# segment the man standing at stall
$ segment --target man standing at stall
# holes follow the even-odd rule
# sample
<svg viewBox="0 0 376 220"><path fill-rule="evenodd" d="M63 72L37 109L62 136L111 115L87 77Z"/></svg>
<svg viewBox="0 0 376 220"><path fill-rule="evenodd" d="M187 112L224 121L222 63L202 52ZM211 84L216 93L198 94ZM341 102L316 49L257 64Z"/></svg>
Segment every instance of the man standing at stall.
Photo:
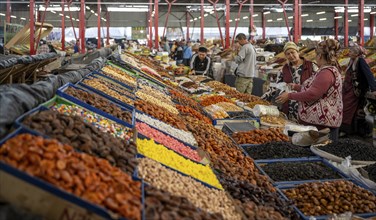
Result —
<svg viewBox="0 0 376 220"><path fill-rule="evenodd" d="M192 57L190 64L191 71L193 75L208 75L210 70L211 62L210 56L209 58L207 55L208 49L204 47L200 47L198 51L198 53L194 54Z"/></svg>
<svg viewBox="0 0 376 220"><path fill-rule="evenodd" d="M253 82L253 77L255 77L256 69L256 53L255 49L251 43L247 39L246 34L241 33L236 36L236 39L241 46L240 50L236 56L235 56L234 60L238 65L237 69L235 72L236 77L235 84L236 89L240 92L245 93L252 94Z"/></svg>

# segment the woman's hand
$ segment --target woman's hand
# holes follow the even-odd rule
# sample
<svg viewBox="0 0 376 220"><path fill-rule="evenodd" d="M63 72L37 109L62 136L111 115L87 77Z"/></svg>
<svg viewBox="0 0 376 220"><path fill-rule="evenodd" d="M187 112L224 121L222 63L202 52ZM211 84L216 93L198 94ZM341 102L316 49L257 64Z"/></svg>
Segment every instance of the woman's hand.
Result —
<svg viewBox="0 0 376 220"><path fill-rule="evenodd" d="M291 91L294 90L295 90L295 88L298 84L293 83L289 83L287 84L289 88Z"/></svg>
<svg viewBox="0 0 376 220"><path fill-rule="evenodd" d="M283 104L284 103L287 101L288 101L288 94L290 93L285 92L283 93L276 98L276 102L279 103Z"/></svg>

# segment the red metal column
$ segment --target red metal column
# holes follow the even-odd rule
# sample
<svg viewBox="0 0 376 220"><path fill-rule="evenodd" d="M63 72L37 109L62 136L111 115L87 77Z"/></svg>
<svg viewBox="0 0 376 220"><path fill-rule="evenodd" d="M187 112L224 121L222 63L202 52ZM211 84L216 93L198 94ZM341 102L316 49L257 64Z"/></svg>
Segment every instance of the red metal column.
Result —
<svg viewBox="0 0 376 220"><path fill-rule="evenodd" d="M262 39L265 40L266 38L266 21L264 12L262 12L262 31L263 29L262 35Z"/></svg>
<svg viewBox="0 0 376 220"><path fill-rule="evenodd" d="M362 47L364 44L364 0L359 0L358 7L358 12L359 10L358 17L358 27L359 38L359 43Z"/></svg>
<svg viewBox="0 0 376 220"><path fill-rule="evenodd" d="M294 34L293 38L295 43L298 43L299 39L299 24L300 20L299 13L299 0L295 0L294 3Z"/></svg>
<svg viewBox="0 0 376 220"><path fill-rule="evenodd" d="M299 19L300 17L299 22L299 39L297 40L300 40L302 35L302 21L301 17L302 13L302 5L301 7L302 3L302 0L299 0Z"/></svg>
<svg viewBox="0 0 376 220"><path fill-rule="evenodd" d="M250 27L250 28L251 33L254 26L254 21L253 17L254 11L254 6L253 8L254 1L252 0L250 0L249 14L250 18L249 16L250 25L249 23ZM251 34L250 39L253 40L253 36Z"/></svg>
<svg viewBox="0 0 376 220"><path fill-rule="evenodd" d="M62 47L62 51L65 51L65 0L61 0L62 13L61 11L62 15L63 13L62 19L61 23L62 22L61 28L62 32L61 31L62 35L61 41Z"/></svg>
<svg viewBox="0 0 376 220"><path fill-rule="evenodd" d="M157 49L159 49L159 37L158 33L159 19L158 4L158 0L154 0L154 12L155 10L154 17L154 25L155 37L154 41L155 40L154 48Z"/></svg>
<svg viewBox="0 0 376 220"><path fill-rule="evenodd" d="M171 11L171 8L172 4L176 2L176 0L174 0L170 2L167 0L165 0L168 5L168 11L166 15L165 23L162 37L165 38L165 34L167 26L169 15Z"/></svg>
<svg viewBox="0 0 376 220"><path fill-rule="evenodd" d="M72 2L72 0L69 0L69 2L67 1L68 10L69 12L69 16L71 23L71 27L73 28L73 32L75 37L76 42L78 39L75 29L75 25L74 25L72 17L72 13L70 9L70 6Z"/></svg>
<svg viewBox="0 0 376 220"><path fill-rule="evenodd" d="M187 26L186 35L186 40L187 42L191 39L189 39L190 32L189 34L190 22L190 15L188 11L186 11L186 28Z"/></svg>
<svg viewBox="0 0 376 220"><path fill-rule="evenodd" d="M232 41L232 45L234 44L236 35L236 32L240 18L240 15L243 5L247 0L242 0L244 1L238 0L237 1L238 5L239 3L239 8L237 17L235 27L233 36Z"/></svg>
<svg viewBox="0 0 376 220"><path fill-rule="evenodd" d="M348 47L348 31L349 27L348 22L348 0L345 0L345 4L344 9L345 7L344 16L344 46L347 47Z"/></svg>
<svg viewBox="0 0 376 220"><path fill-rule="evenodd" d="M109 43L110 35L110 29L109 31L110 23L110 15L108 11L106 13L106 29L107 27L106 36L106 45L107 45L111 44Z"/></svg>
<svg viewBox="0 0 376 220"><path fill-rule="evenodd" d="M285 3L289 0L278 0L278 1L281 5L283 10L285 23L288 33L289 42L290 41L292 41L289 27L287 13L286 14Z"/></svg>
<svg viewBox="0 0 376 220"><path fill-rule="evenodd" d="M10 18L11 14L11 5L10 0L7 0L7 4L6 15L6 22L9 23L11 22L11 16Z"/></svg>
<svg viewBox="0 0 376 220"><path fill-rule="evenodd" d="M338 40L339 28L339 23L338 18L336 19L334 19L334 25L335 39ZM336 11L334 14L335 17L338 17L338 13Z"/></svg>
<svg viewBox="0 0 376 220"><path fill-rule="evenodd" d="M374 14L370 14L370 37L371 39L374 35L375 23L375 16Z"/></svg>
<svg viewBox="0 0 376 220"><path fill-rule="evenodd" d="M38 32L39 32L38 35L36 42L36 46L35 50L37 50L38 49L41 36L43 27L44 25L45 17L47 12L47 8L49 5L49 0L46 0L45 3L45 7L44 5L45 9L43 15L41 19L41 27Z"/></svg>
<svg viewBox="0 0 376 220"><path fill-rule="evenodd" d="M41 22L41 16L42 18L41 12L38 7L37 12L37 22Z"/></svg>
<svg viewBox="0 0 376 220"><path fill-rule="evenodd" d="M230 26L229 22L230 18L230 0L226 0L226 14L225 31L225 49L228 49L230 46L230 38L229 40L230 36Z"/></svg>
<svg viewBox="0 0 376 220"><path fill-rule="evenodd" d="M222 47L224 48L224 45L222 32L220 22L218 15L217 8L216 9L216 4L217 4L219 0L215 0L215 2L211 1L213 0L208 0L213 6L214 12L216 17L218 29L219 29L220 36L221 42ZM252 1L254 0L250 0Z"/></svg>
<svg viewBox="0 0 376 220"><path fill-rule="evenodd" d="M80 8L79 21L79 29L80 47L80 53L84 53L86 52L85 41L85 19L85 0L81 0Z"/></svg>
<svg viewBox="0 0 376 220"><path fill-rule="evenodd" d="M30 55L35 55L36 51L35 50L35 23L34 14L35 0L30 0L29 6L29 10L30 26Z"/></svg>
<svg viewBox="0 0 376 220"><path fill-rule="evenodd" d="M97 5L97 10L98 18L97 16L98 33L97 48L100 49L101 47L101 39L102 41L101 36L101 0L98 0Z"/></svg>
<svg viewBox="0 0 376 220"><path fill-rule="evenodd" d="M201 44L204 44L204 0L201 0L201 14L200 29L200 40Z"/></svg>
<svg viewBox="0 0 376 220"><path fill-rule="evenodd" d="M149 32L148 47L151 48L152 48L153 43L152 42L152 12L153 0L149 0L149 13L148 17L149 17L148 23L149 29L148 34Z"/></svg>

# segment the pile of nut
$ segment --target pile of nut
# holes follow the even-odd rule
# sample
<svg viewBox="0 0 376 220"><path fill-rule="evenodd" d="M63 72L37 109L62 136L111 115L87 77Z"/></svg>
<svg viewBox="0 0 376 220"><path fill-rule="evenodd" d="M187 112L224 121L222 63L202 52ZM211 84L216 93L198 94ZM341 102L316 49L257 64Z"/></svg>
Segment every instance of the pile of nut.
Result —
<svg viewBox="0 0 376 220"><path fill-rule="evenodd" d="M139 91L154 97L159 100L168 104L173 105L173 103L170 96L165 94L164 92L157 90L147 85L142 85L142 88L137 91Z"/></svg>
<svg viewBox="0 0 376 220"><path fill-rule="evenodd" d="M250 102L254 102L260 100L260 97L259 97L252 95L238 92L237 90L228 90L230 91L225 91L227 97L234 98L238 100L246 103Z"/></svg>
<svg viewBox="0 0 376 220"><path fill-rule="evenodd" d="M269 191L274 192L275 189L267 178L266 176L260 174L256 168L255 168L253 160L249 157L245 156L227 135L213 126L202 122L192 117L186 116L184 118L188 128L193 134L198 143L198 146L205 150L211 156L211 165L215 170L219 170L229 176L233 177L234 179L247 181L254 185L264 188Z"/></svg>
<svg viewBox="0 0 376 220"><path fill-rule="evenodd" d="M139 91L137 91L136 94L137 97L141 99L159 106L159 107L163 108L173 114L179 114L179 112L173 104L174 103L169 103L162 101L161 100L161 99L156 98L153 96L143 92Z"/></svg>
<svg viewBox="0 0 376 220"><path fill-rule="evenodd" d="M240 107L237 106L237 105L227 102L221 102L214 104L220 107L226 111L227 112L240 112L244 111L244 109Z"/></svg>
<svg viewBox="0 0 376 220"><path fill-rule="evenodd" d="M219 220L223 219L222 215L217 213L213 214L197 209L190 201L183 197L176 196L162 189L160 190L154 187L150 186L145 186L145 219L157 219L155 220L163 219L189 219L214 220Z"/></svg>
<svg viewBox="0 0 376 220"><path fill-rule="evenodd" d="M223 190L219 190L207 187L187 176L184 176L163 166L159 163L148 158L143 158L139 160L138 172L139 176L152 186L158 189L162 189L176 196L184 197L196 207L204 211L211 213L218 213L222 215L224 219L241 219L240 215L236 211L233 202L226 194Z"/></svg>
<svg viewBox="0 0 376 220"><path fill-rule="evenodd" d="M131 89L122 85L118 84L118 83L113 81L109 79L98 75L99 76L93 77L89 77L88 79L97 81L101 83L107 87L111 89L129 97L133 99L135 97L133 93L132 94L133 89Z"/></svg>
<svg viewBox="0 0 376 220"><path fill-rule="evenodd" d="M238 144L262 144L270 142L284 141L285 142L289 141L289 139L287 135L283 134L282 130L278 128L270 128L268 129L259 129L243 132L238 132L233 134L232 137Z"/></svg>
<svg viewBox="0 0 376 220"><path fill-rule="evenodd" d="M254 108L255 105L271 105L271 103L265 100L259 99L260 100L256 100L252 102L247 103L246 106L250 108Z"/></svg>
<svg viewBox="0 0 376 220"><path fill-rule="evenodd" d="M121 94L118 92L113 90L97 80L93 79L95 80L84 80L83 83L106 94L119 100L122 102L133 106L134 105L134 101L126 96Z"/></svg>
<svg viewBox="0 0 376 220"><path fill-rule="evenodd" d="M107 160L127 173L131 175L137 165L137 161L135 158L137 151L135 144L132 141L129 145L124 140L116 138L106 133L101 132L99 129L90 124L84 122L82 118L78 116L68 116L51 110L47 110L28 117L22 122L27 126L47 136L55 138L65 144L68 144L88 154L103 158Z"/></svg>
<svg viewBox="0 0 376 220"><path fill-rule="evenodd" d="M157 105L153 103L142 100L137 100L135 103L135 107L139 110L158 119L171 125L179 129L185 130L186 131L187 130L186 126L180 118L179 116L162 109Z"/></svg>
<svg viewBox="0 0 376 220"><path fill-rule="evenodd" d="M180 114L185 115L191 116L197 118L199 120L201 120L206 123L210 124L212 123L210 119L207 117L203 115L199 112L188 106L178 105L175 107L179 110Z"/></svg>
<svg viewBox="0 0 376 220"><path fill-rule="evenodd" d="M207 106L221 102L228 102L233 103L232 101L222 96L216 95L212 96L207 97L202 100L201 100L200 104L203 106Z"/></svg>
<svg viewBox="0 0 376 220"><path fill-rule="evenodd" d="M119 69L110 65L108 65L102 68L103 74L111 77L123 83L131 86L134 87L136 86L136 80L131 76Z"/></svg>
<svg viewBox="0 0 376 220"><path fill-rule="evenodd" d="M205 85L210 87L214 89L216 91L224 91L233 90L235 89L223 83L216 81L210 81L211 82L207 82Z"/></svg>
<svg viewBox="0 0 376 220"><path fill-rule="evenodd" d="M131 124L132 122L132 116L131 112L128 111L124 111L119 107L113 103L112 103L106 99L96 94L87 92L80 89L76 89L74 88L70 87L64 92L88 104L120 119Z"/></svg>
<svg viewBox="0 0 376 220"><path fill-rule="evenodd" d="M76 153L71 146L64 145L53 139L46 139L28 134L21 134L5 142L0 149L0 160L16 168L50 183L66 191L93 203L97 205L102 206L129 219L141 220L141 183L133 181L131 177L120 170L110 165L108 161L91 156L84 153Z"/></svg>
<svg viewBox="0 0 376 220"><path fill-rule="evenodd" d="M355 185L351 182L344 180L338 180L336 181L305 183L294 188L283 191L289 199L293 200L296 206L307 216L315 216L344 213L345 212L349 212L361 214L362 213L376 213L376 196L369 191Z"/></svg>
<svg viewBox="0 0 376 220"><path fill-rule="evenodd" d="M170 93L173 99L182 105L191 107L192 108L202 113L202 110L198 103L183 93L180 92L175 90L170 90Z"/></svg>

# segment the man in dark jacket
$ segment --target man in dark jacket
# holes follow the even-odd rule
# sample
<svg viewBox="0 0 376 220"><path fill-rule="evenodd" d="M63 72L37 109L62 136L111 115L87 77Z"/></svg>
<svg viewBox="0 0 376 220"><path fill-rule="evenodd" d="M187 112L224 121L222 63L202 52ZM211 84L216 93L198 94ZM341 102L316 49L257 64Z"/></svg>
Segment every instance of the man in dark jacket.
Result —
<svg viewBox="0 0 376 220"><path fill-rule="evenodd" d="M207 55L208 50L204 47L200 47L198 51L198 53L194 54L191 59L190 66L191 70L193 75L208 75L210 70L211 63L211 59Z"/></svg>

